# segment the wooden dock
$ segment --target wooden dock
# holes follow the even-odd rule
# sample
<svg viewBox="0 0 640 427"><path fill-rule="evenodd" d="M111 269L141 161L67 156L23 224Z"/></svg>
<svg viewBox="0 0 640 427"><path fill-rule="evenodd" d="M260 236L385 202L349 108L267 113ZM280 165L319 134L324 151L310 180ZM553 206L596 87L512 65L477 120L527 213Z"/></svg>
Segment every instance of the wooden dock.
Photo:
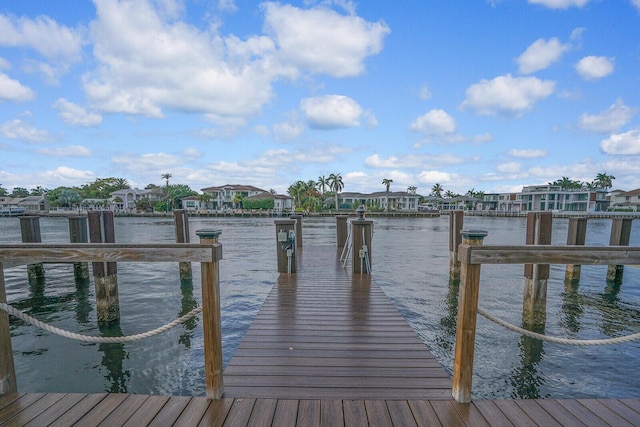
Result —
<svg viewBox="0 0 640 427"><path fill-rule="evenodd" d="M123 394L15 393L0 395L0 425L17 426L143 426L147 425L168 426L243 426L247 425L304 426L573 426L640 426L640 399L610 399L478 400L462 405L451 398L451 379L380 289L368 276L352 275L338 266L336 248L305 247L299 254L298 274L280 276L224 373L225 394L222 400L209 400L204 397L131 395Z"/></svg>

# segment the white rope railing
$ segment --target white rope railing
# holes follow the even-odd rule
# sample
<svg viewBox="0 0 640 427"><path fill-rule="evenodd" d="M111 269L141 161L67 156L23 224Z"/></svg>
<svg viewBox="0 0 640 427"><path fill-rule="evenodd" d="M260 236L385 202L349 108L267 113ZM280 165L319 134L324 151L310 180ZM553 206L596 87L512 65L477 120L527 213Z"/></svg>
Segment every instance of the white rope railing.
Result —
<svg viewBox="0 0 640 427"><path fill-rule="evenodd" d="M50 325L26 314L11 306L5 303L0 303L0 309L32 325L54 334L79 341L95 343L123 343L136 341L151 337L167 331L172 328L187 321L202 311L202 307L197 307L181 317L158 328L142 333L128 336L114 337L99 337L74 333Z"/></svg>
<svg viewBox="0 0 640 427"><path fill-rule="evenodd" d="M549 336L537 333L521 328L496 317L484 309L478 308L478 313L489 320L494 322L510 330L532 338L541 339L539 340L561 344L578 346L601 345L605 345L618 344L635 340L640 339L640 333L637 333L630 335L605 339L581 340L571 339Z"/></svg>

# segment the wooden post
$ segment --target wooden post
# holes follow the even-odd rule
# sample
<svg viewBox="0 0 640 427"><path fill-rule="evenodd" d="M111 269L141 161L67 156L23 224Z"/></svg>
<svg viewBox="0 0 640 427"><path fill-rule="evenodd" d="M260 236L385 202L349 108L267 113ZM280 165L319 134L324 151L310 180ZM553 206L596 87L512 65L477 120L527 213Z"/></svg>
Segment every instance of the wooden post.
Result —
<svg viewBox="0 0 640 427"><path fill-rule="evenodd" d="M454 356L452 395L455 400L461 403L469 403L471 399L476 327L481 264L470 264L468 257L462 257L467 253L460 253L461 269L461 275ZM481 230L461 230L462 244L467 249L473 246L482 246L483 240L489 233Z"/></svg>
<svg viewBox="0 0 640 427"><path fill-rule="evenodd" d="M632 222L632 218L614 218L612 221L612 225L610 239L610 246L629 246ZM622 280L624 269L624 265L609 265L607 273L607 281L612 282L620 283Z"/></svg>
<svg viewBox="0 0 640 427"><path fill-rule="evenodd" d="M293 219L283 219L281 220L275 220L274 222L276 226L276 244L278 273L296 273L297 269L296 254L296 246L295 242L296 238L294 229L297 221Z"/></svg>
<svg viewBox="0 0 640 427"><path fill-rule="evenodd" d="M348 232L347 229L347 225L348 215L335 215L336 222L337 244L337 248L343 248L347 241L347 236Z"/></svg>
<svg viewBox="0 0 640 427"><path fill-rule="evenodd" d="M219 262L222 258L222 245L217 241L222 231L204 229L195 231L200 239L201 244L212 245L214 261L201 263L201 278L202 296L205 375L206 396L210 399L221 399L224 392L222 346L220 291L219 284Z"/></svg>
<svg viewBox="0 0 640 427"><path fill-rule="evenodd" d="M449 245L450 257L449 270L451 279L458 279L460 276L460 263L457 258L458 247L462 241L461 234L460 234L463 227L464 215L464 211L452 211L449 215Z"/></svg>
<svg viewBox="0 0 640 427"><path fill-rule="evenodd" d="M546 303L547 287L550 268L548 264L544 265L534 264L525 264L524 272L525 280L525 284L523 304L523 322L528 325L544 325L546 321ZM551 212L532 212L527 214L527 226L526 245L551 245L552 217Z"/></svg>
<svg viewBox="0 0 640 427"><path fill-rule="evenodd" d="M88 231L87 218L82 216L76 217L69 217L69 225L70 243L88 243ZM89 279L89 270L88 263L84 262L80 263L74 263L74 276L76 284L87 283Z"/></svg>
<svg viewBox="0 0 640 427"><path fill-rule="evenodd" d="M372 258L372 230L373 220L355 219L351 222L352 226L352 274L371 274Z"/></svg>
<svg viewBox="0 0 640 427"><path fill-rule="evenodd" d="M587 218L570 218L569 222L567 238L567 245L585 245L587 226ZM581 266L570 264L566 265L565 278L565 282L579 282L581 273Z"/></svg>
<svg viewBox="0 0 640 427"><path fill-rule="evenodd" d="M295 214L297 215L291 215L290 218L296 220L295 232L296 234L295 238L296 242L296 246L297 248L301 248L303 246L302 241L302 220L303 216L301 215Z"/></svg>
<svg viewBox="0 0 640 427"><path fill-rule="evenodd" d="M180 209L173 210L175 230L176 239L176 243L190 243L189 233L188 214L186 210ZM192 278L192 274L191 263L187 262L179 262L180 280L188 280Z"/></svg>
<svg viewBox="0 0 640 427"><path fill-rule="evenodd" d="M23 243L41 243L41 235L39 217L35 216L24 216L20 218L20 224L22 240ZM36 286L40 286L44 284L45 273L42 262L37 264L30 264L27 268L29 283Z"/></svg>
<svg viewBox="0 0 640 427"><path fill-rule="evenodd" d="M92 263L95 290L97 318L99 322L107 322L119 320L119 303L117 273L117 264L112 262L105 263L97 262ZM112 211L92 211L88 213L89 227L89 237L91 243L115 243L115 238L114 219Z"/></svg>
<svg viewBox="0 0 640 427"><path fill-rule="evenodd" d="M8 314L4 311L0 309L0 395L17 392L17 383L15 373L11 340L9 319ZM3 264L0 261L0 302L7 304L5 286Z"/></svg>

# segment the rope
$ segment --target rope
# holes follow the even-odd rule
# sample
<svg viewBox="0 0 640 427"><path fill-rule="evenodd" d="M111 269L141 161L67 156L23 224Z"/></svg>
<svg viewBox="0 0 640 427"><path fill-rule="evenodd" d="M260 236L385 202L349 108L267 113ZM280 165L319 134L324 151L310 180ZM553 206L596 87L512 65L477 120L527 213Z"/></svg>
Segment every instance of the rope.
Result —
<svg viewBox="0 0 640 427"><path fill-rule="evenodd" d="M562 344L578 346L601 345L605 345L618 344L639 339L640 339L640 333L636 333L631 335L605 339L581 340L562 338L544 335L527 330L516 326L494 316L483 309L478 308L478 313L489 320L494 322L508 329L526 336L544 341Z"/></svg>
<svg viewBox="0 0 640 427"><path fill-rule="evenodd" d="M0 303L0 309L32 325L57 335L80 341L95 343L122 343L131 342L154 336L164 332L180 324L184 323L202 311L202 307L195 308L188 313L175 320L160 327L146 332L129 336L113 337L98 337L74 333L55 327L41 321L23 313L17 309L5 303Z"/></svg>

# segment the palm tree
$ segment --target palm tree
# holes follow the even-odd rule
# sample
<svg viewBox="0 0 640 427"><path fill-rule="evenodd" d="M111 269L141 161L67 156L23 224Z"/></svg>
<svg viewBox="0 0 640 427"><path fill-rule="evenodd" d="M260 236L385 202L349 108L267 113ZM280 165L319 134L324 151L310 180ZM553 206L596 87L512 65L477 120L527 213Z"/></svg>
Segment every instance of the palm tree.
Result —
<svg viewBox="0 0 640 427"><path fill-rule="evenodd" d="M209 202L211 198L211 194L207 193L203 193L203 194L198 195L198 200L200 203L200 207L202 207L203 203L206 209Z"/></svg>
<svg viewBox="0 0 640 427"><path fill-rule="evenodd" d="M415 186L410 186L407 188L407 192L411 194L416 194L417 187Z"/></svg>
<svg viewBox="0 0 640 427"><path fill-rule="evenodd" d="M318 177L317 184L318 188L321 192L323 195L325 192L327 187L328 189L329 185L329 180L323 175L322 175Z"/></svg>
<svg viewBox="0 0 640 427"><path fill-rule="evenodd" d="M384 178L382 181L382 184L386 186L386 199L385 212L388 212L389 202L389 194L390 184L394 181L391 179Z"/></svg>
<svg viewBox="0 0 640 427"><path fill-rule="evenodd" d="M458 195L450 190L446 190L444 194L444 197L447 198L454 198Z"/></svg>
<svg viewBox="0 0 640 427"><path fill-rule="evenodd" d="M612 186L612 182L615 178L615 177L611 175L607 175L606 172L604 173L598 173L594 181L594 182L598 188L607 189L611 188Z"/></svg>
<svg viewBox="0 0 640 427"><path fill-rule="evenodd" d="M335 198L335 203L336 211L340 210L339 209L339 203L338 196L339 192L341 192L344 187L343 181L340 173L336 174L331 173L328 179L330 188L334 192Z"/></svg>
<svg viewBox="0 0 640 427"><path fill-rule="evenodd" d="M172 176L172 174L170 173L165 173L161 175L161 178L166 180L166 184L165 191L167 200L166 203L165 207L165 211L168 212L168 208L169 202L168 204L169 194L169 180Z"/></svg>
<svg viewBox="0 0 640 427"><path fill-rule="evenodd" d="M444 190L440 183L435 183L432 188L430 194L433 196L440 198L442 198L442 193Z"/></svg>
<svg viewBox="0 0 640 427"><path fill-rule="evenodd" d="M300 206L301 204L301 198L305 187L305 183L303 181L299 180L293 184L289 186L288 190L288 194L295 200L296 206Z"/></svg>

